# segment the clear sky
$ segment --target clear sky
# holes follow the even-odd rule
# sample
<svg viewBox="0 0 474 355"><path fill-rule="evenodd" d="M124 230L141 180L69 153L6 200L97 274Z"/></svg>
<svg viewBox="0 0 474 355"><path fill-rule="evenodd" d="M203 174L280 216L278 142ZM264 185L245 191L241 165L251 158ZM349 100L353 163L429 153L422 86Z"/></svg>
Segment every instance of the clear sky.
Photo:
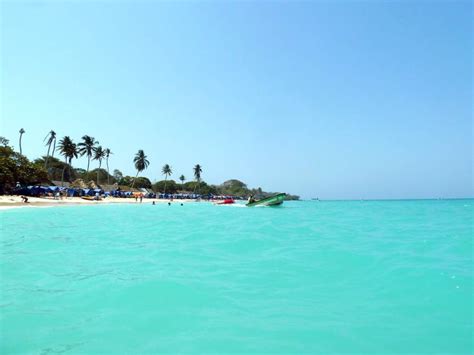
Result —
<svg viewBox="0 0 474 355"><path fill-rule="evenodd" d="M144 175L154 179L162 179L161 168L166 162L172 166L175 180L183 173L190 180L194 163L203 165L203 179L215 185L233 177L268 191L287 191L308 198L425 198L473 196L472 59L472 5L470 1L327 1L190 1L168 2L149 1L111 2L72 1L34 2L3 1L1 5L1 133L18 148L18 130L24 127L23 151L31 160L46 153L42 138L53 128L60 136L69 135L77 142L84 133L93 136L115 153L110 160L111 169L118 168L125 174L135 175L132 160L138 149L145 150L151 163ZM86 158L73 162L76 167L86 167Z"/></svg>

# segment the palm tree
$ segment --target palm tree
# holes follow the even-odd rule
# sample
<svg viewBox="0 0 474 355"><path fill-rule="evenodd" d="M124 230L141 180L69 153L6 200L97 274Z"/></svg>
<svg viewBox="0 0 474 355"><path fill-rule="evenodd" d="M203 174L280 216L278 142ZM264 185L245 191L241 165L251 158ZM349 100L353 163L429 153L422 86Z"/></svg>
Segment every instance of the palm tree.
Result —
<svg viewBox="0 0 474 355"><path fill-rule="evenodd" d="M7 146L9 145L9 140L2 136L0 136L0 144L6 147Z"/></svg>
<svg viewBox="0 0 474 355"><path fill-rule="evenodd" d="M21 144L22 140L22 136L25 132L25 131L22 127L19 131L20 135L19 139L19 143L20 155L22 155L22 146Z"/></svg>
<svg viewBox="0 0 474 355"><path fill-rule="evenodd" d="M89 172L90 159L92 157L97 145L100 143L94 139L96 138L85 135L82 138L83 142L78 143L80 156L87 155L88 159L87 172Z"/></svg>
<svg viewBox="0 0 474 355"><path fill-rule="evenodd" d="M135 181L138 176L139 173L147 168L150 164L143 150L140 149L136 154L133 161L134 161L135 168L137 169L137 173L132 183L131 189L132 188L133 188Z"/></svg>
<svg viewBox="0 0 474 355"><path fill-rule="evenodd" d="M105 149L104 151L101 146L99 146L94 149L94 155L93 160L98 160L99 162L99 167L97 170L97 185L99 185L99 173L101 168L101 164L103 159L106 155Z"/></svg>
<svg viewBox="0 0 474 355"><path fill-rule="evenodd" d="M194 176L197 182L197 186L199 186L201 178L201 174L202 170L201 166L198 164L196 164L194 168ZM194 189L195 191L196 189L196 184ZM199 192L199 189L198 190Z"/></svg>
<svg viewBox="0 0 474 355"><path fill-rule="evenodd" d="M77 144L73 143L70 148L68 156L69 160L68 162L69 164L69 173L70 179L72 176L71 170L72 166L72 159L75 158L77 159L79 155Z"/></svg>
<svg viewBox="0 0 474 355"><path fill-rule="evenodd" d="M65 170L69 163L69 172L71 177L71 167L72 159L78 157L78 149L75 143L73 143L73 142L69 136L65 136L60 140L58 145L58 149L61 155L65 156L65 163L62 174L61 184L63 187L64 178L64 174Z"/></svg>
<svg viewBox="0 0 474 355"><path fill-rule="evenodd" d="M183 184L185 180L186 179L184 175L181 175L179 178L181 182L181 185L183 191Z"/></svg>
<svg viewBox="0 0 474 355"><path fill-rule="evenodd" d="M109 169L108 160L110 155L113 154L109 148L104 149L106 161L107 173L107 184L110 185L110 178Z"/></svg>
<svg viewBox="0 0 474 355"><path fill-rule="evenodd" d="M166 193L167 177L172 175L172 170L169 164L165 164L162 169L162 174L166 175L165 176L165 182L164 193Z"/></svg>
<svg viewBox="0 0 474 355"><path fill-rule="evenodd" d="M46 155L45 163L44 167L47 168L48 161L51 147L54 141L53 152L54 155L54 152L56 140L56 132L52 130L51 130L48 134L44 139L46 142L45 146L48 146L47 157Z"/></svg>

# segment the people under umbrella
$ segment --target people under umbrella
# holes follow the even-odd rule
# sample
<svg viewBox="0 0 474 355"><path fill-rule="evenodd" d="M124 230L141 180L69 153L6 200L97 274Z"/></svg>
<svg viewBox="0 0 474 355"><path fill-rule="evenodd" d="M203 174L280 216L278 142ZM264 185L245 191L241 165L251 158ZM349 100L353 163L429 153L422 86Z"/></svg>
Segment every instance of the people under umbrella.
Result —
<svg viewBox="0 0 474 355"><path fill-rule="evenodd" d="M238 197L226 195L212 195L210 194L204 195L193 193L154 193L149 190L146 192L128 191L124 191L119 188L111 191L105 191L99 188L94 189L86 188L77 188L57 186L44 186L40 185L30 186L22 186L18 183L14 193L21 196L48 197L58 200L67 197L90 197L97 200L108 197L135 198L136 202L142 202L144 198L147 199L165 199L170 201L177 200L197 200L201 199L206 200L210 200L243 199Z"/></svg>

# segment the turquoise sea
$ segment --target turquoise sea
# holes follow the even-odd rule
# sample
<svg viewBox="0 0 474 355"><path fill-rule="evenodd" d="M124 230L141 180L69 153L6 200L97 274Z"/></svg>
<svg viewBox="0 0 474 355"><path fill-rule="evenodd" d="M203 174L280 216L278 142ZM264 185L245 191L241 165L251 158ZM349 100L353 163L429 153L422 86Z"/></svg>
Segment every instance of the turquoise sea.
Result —
<svg viewBox="0 0 474 355"><path fill-rule="evenodd" d="M251 208L200 203L161 205L141 204L25 208L1 211L0 266L0 354L113 353L181 353L185 352L246 353L469 353L473 353L473 200L427 200L423 201L324 201L286 202L280 207Z"/></svg>

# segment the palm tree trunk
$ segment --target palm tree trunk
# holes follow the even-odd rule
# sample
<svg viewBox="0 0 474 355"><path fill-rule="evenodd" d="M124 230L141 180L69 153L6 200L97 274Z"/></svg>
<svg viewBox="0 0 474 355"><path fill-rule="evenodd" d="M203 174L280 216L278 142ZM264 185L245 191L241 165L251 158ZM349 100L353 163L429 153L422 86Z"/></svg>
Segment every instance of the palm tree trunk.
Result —
<svg viewBox="0 0 474 355"><path fill-rule="evenodd" d="M87 174L89 171L90 159L90 155L88 155L88 161L87 170Z"/></svg>
<svg viewBox="0 0 474 355"><path fill-rule="evenodd" d="M19 142L20 155L22 155L22 144L21 146L22 138L22 134L24 133L20 133Z"/></svg>
<svg viewBox="0 0 474 355"><path fill-rule="evenodd" d="M50 151L51 146L51 142L48 146L47 156L46 156L44 168L47 169L47 165Z"/></svg>
<svg viewBox="0 0 474 355"><path fill-rule="evenodd" d="M54 155L55 148L56 142L56 138L54 138L53 150L52 151L51 156L53 159Z"/></svg>
<svg viewBox="0 0 474 355"><path fill-rule="evenodd" d="M199 185L199 181L198 179L194 187L193 194L195 193L196 189L196 187L200 186ZM199 189L198 190L199 192Z"/></svg>
<svg viewBox="0 0 474 355"><path fill-rule="evenodd" d="M64 174L67 164L67 156L65 159L65 167L64 165L62 173L61 185L63 188L64 184L63 186L64 178Z"/></svg>
<svg viewBox="0 0 474 355"><path fill-rule="evenodd" d="M131 188L135 187L134 186L135 181L138 176L139 172L138 170L137 173L132 183Z"/></svg>
<svg viewBox="0 0 474 355"><path fill-rule="evenodd" d="M97 171L97 185L99 185L99 174L101 166L101 161L99 161L99 169Z"/></svg>
<svg viewBox="0 0 474 355"><path fill-rule="evenodd" d="M71 181L72 177L72 173L71 169L72 165L71 166L72 162L72 158L70 158L69 163L69 168L68 166L69 174L69 178Z"/></svg>
<svg viewBox="0 0 474 355"><path fill-rule="evenodd" d="M106 159L107 173L107 184L110 185L110 176L109 171L108 158Z"/></svg>
<svg viewBox="0 0 474 355"><path fill-rule="evenodd" d="M166 194L166 190L167 180L167 175L165 175L165 181L164 194Z"/></svg>

